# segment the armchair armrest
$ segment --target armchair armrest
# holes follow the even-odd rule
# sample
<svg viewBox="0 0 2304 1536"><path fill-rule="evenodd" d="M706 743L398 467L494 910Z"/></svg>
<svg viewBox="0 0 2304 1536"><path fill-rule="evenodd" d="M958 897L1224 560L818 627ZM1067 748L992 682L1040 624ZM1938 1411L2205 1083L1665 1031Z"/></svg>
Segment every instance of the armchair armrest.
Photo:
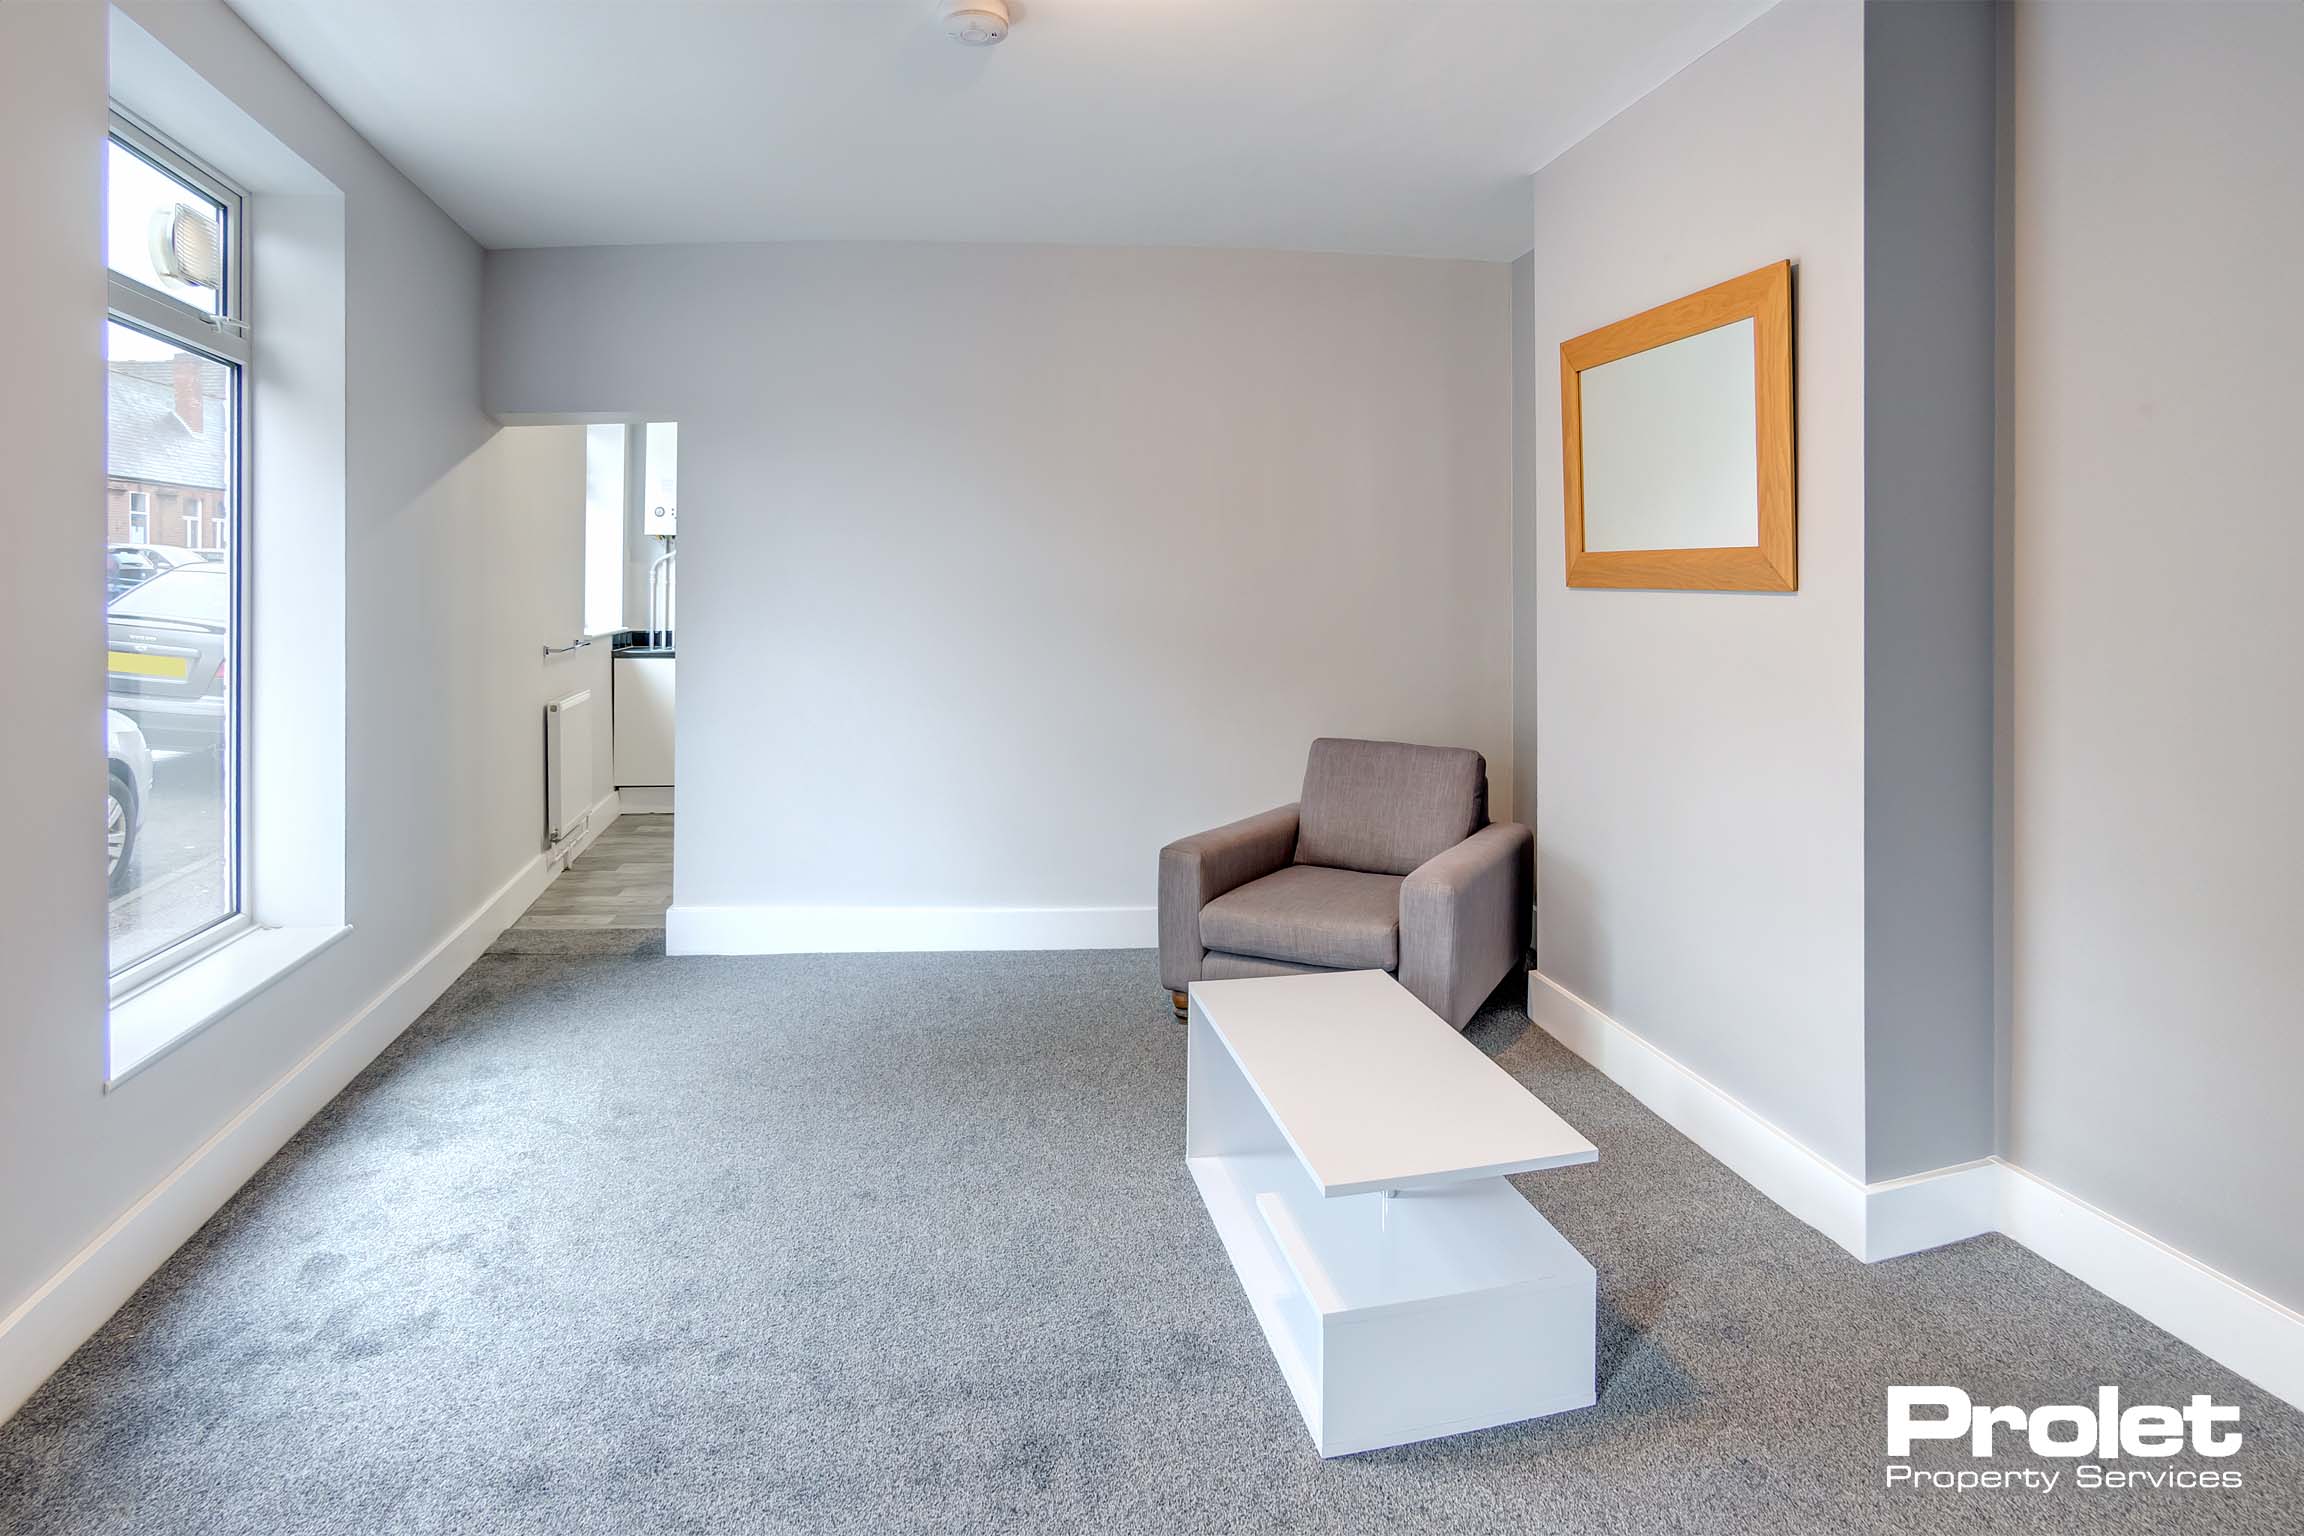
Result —
<svg viewBox="0 0 2304 1536"><path fill-rule="evenodd" d="M1511 970L1522 963L1528 941L1533 885L1534 838L1530 827L1516 823L1493 823L1424 863L1404 878L1400 892L1399 981L1454 1027L1461 1029Z"/></svg>
<svg viewBox="0 0 2304 1536"><path fill-rule="evenodd" d="M1293 803L1176 841L1161 849L1159 862L1158 913L1162 986L1179 993L1199 977L1204 949L1200 940L1200 910L1219 896L1284 867L1294 855L1298 826L1298 806Z"/></svg>

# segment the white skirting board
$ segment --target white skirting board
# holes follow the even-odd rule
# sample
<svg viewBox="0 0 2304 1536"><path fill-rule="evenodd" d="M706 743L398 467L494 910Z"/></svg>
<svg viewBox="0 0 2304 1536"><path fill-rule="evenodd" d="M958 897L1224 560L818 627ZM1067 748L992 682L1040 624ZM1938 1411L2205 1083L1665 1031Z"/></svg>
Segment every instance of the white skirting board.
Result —
<svg viewBox="0 0 2304 1536"><path fill-rule="evenodd" d="M1016 908L979 907L725 906L674 904L666 915L666 948L671 955L737 955L807 953L1144 948L1157 946L1157 911L1151 907Z"/></svg>
<svg viewBox="0 0 2304 1536"><path fill-rule="evenodd" d="M1726 1093L1540 972L1530 972L1528 1010L1533 1021L1763 1193L1867 1263L1999 1231L2283 1400L2304 1409L2304 1317L2014 1165L1992 1158L1873 1184L1859 1182Z"/></svg>
<svg viewBox="0 0 2304 1536"><path fill-rule="evenodd" d="M300 1128L432 1004L541 893L555 871L543 854L528 859L512 877L394 981L321 1040L292 1068L210 1137L0 1322L0 1422L5 1419ZM595 803L585 843L616 818L614 793Z"/></svg>
<svg viewBox="0 0 2304 1536"><path fill-rule="evenodd" d="M1528 1010L1532 1020L1762 1192L1862 1260L1872 1261L1991 1231L1991 1199L1970 1168L1945 1173L1956 1181L1937 1191L1935 1174L1867 1187L1763 1117L1538 971L1530 972ZM1879 1190L1879 1221L1874 1223L1874 1189Z"/></svg>
<svg viewBox="0 0 2304 1536"><path fill-rule="evenodd" d="M2304 1314L2265 1296L2016 1165L2000 1164L1997 1230L2293 1406L2304 1409Z"/></svg>

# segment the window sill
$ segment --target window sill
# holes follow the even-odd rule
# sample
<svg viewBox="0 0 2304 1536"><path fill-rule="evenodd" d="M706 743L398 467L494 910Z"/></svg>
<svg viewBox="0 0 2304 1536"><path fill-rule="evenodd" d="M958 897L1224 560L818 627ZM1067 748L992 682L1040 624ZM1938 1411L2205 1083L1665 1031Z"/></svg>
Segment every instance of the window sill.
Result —
<svg viewBox="0 0 2304 1536"><path fill-rule="evenodd" d="M350 927L257 927L111 1006L107 1090L118 1085L350 933Z"/></svg>

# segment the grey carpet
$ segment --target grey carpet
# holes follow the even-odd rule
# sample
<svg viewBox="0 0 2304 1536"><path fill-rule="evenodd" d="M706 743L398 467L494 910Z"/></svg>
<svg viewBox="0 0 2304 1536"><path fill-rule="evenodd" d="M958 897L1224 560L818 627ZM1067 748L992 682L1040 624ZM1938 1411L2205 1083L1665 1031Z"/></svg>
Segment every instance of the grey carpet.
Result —
<svg viewBox="0 0 2304 1536"><path fill-rule="evenodd" d="M1470 1036L1598 1143L1600 1162L1519 1182L1600 1271L1601 1404L1539 1422L1324 1463L1317 1459L1179 1160L1185 1046L1144 953L669 959L631 935L615 949L487 956L154 1277L0 1433L0 1530L17 1533L1181 1531L1526 1532L2303 1530L2304 1418L2006 1240L1984 1239L1867 1268L1781 1212L1504 1006L1483 1013ZM1965 1494L1880 1490L1884 1385L1950 1381L1995 1402L2086 1401L2095 1382L2118 1381L2132 1403L2208 1392L2245 1410L2240 1492Z"/></svg>

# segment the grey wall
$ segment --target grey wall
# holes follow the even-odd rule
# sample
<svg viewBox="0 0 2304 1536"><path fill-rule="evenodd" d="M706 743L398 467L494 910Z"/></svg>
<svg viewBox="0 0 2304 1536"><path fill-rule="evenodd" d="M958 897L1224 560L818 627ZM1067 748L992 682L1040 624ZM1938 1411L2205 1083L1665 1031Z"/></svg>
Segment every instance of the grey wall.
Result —
<svg viewBox="0 0 2304 1536"><path fill-rule="evenodd" d="M2296 281L2304 224L2304 9L2291 5L2023 6L2014 18L2014 77L2012 1008L2005 1150L2020 1165L2293 1307L2304 1306L2304 1224L2295 1220L2304 1135L2296 1097L2304 1076L2304 718L2304 607L2294 594L2304 546L2295 446L2304 394L2304 321Z"/></svg>
<svg viewBox="0 0 2304 1536"><path fill-rule="evenodd" d="M40 643L0 672L0 790L17 809L0 897L0 1320L137 1193L119 1184L109 1194L83 1190L86 1137L52 1140L59 1121L98 1114L104 1074L106 888L80 808L104 771L102 556L96 492L104 468L103 277L90 255L101 248L102 149L106 127L104 10L96 6L0 4L0 199L15 237L0 241L0 280L15 298L7 369L0 369L0 419L8 423L11 496L0 584L12 622ZM0 1418L16 1405L0 1377Z"/></svg>
<svg viewBox="0 0 2304 1536"><path fill-rule="evenodd" d="M1487 753L1502 814L1511 787L1510 270L1501 264L1169 250L793 245L498 252L488 257L487 400L501 413L661 415L680 420L683 506L678 904L719 907L1134 908L1148 943L1157 848L1172 837L1296 797L1308 740L1324 732L1459 743Z"/></svg>
<svg viewBox="0 0 2304 1536"><path fill-rule="evenodd" d="M1535 498L1519 524L1519 746L1538 786L1538 961L1546 974L1720 1087L1853 1176L1864 1171L1864 474L1863 11L1791 0L1762 17L1535 175L1533 295ZM1569 590L1563 580L1557 349L1562 340L1785 257L1796 261L1800 592L1784 595Z"/></svg>
<svg viewBox="0 0 2304 1536"><path fill-rule="evenodd" d="M568 678L541 667L540 641L565 639L577 613L573 569L537 555L580 527L581 453L572 434L503 439L478 404L479 251L218 3L129 4L124 13L246 111L249 129L341 191L349 242L342 303L346 368L341 507L251 502L258 540L265 519L339 517L344 521L342 667L343 910L353 933L117 1088L105 1091L106 920L101 871L77 814L27 815L12 837L11 865L40 875L0 882L0 973L7 991L0 1065L0 1319L6 1318L245 1110L289 1080L323 1042L387 991L537 855L540 842L539 702ZM102 775L102 537L90 497L102 474L100 195L108 70L103 6L0 4L0 168L12 217L41 238L5 242L18 323L7 399L12 475L30 505L91 513L15 519L7 570L11 623L48 638L39 666L6 669L4 783L18 806L79 806ZM70 1345L35 1308L0 1328L0 1415ZM116 1257L94 1266L127 1286L138 1276ZM228 135L209 151L236 173ZM264 274L258 271L254 317L261 326ZM283 793L333 793L306 782Z"/></svg>
<svg viewBox="0 0 2304 1536"><path fill-rule="evenodd" d="M1992 761L1995 151L1995 7L1986 3L1868 4L1865 8L1864 345L1865 1176L1888 1179L1984 1157L1993 1153Z"/></svg>

